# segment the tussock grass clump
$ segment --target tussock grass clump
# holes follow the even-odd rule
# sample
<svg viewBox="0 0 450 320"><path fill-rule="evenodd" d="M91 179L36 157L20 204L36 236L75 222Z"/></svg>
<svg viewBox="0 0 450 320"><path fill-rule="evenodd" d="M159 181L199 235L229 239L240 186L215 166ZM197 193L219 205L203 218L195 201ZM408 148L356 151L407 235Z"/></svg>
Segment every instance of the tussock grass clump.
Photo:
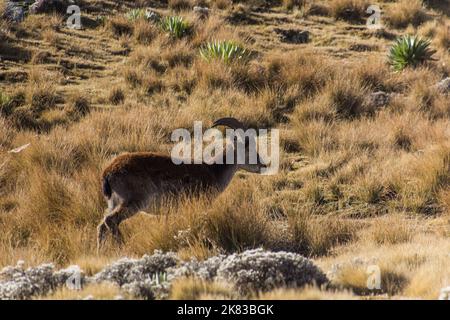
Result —
<svg viewBox="0 0 450 320"><path fill-rule="evenodd" d="M0 109L4 109L10 101L10 97L6 94L1 91L0 92Z"/></svg>
<svg viewBox="0 0 450 320"><path fill-rule="evenodd" d="M195 300L228 299L234 299L238 298L235 289L228 283L216 281L207 281L190 277L188 278L182 278L175 280L172 284L171 288L170 299L175 300Z"/></svg>
<svg viewBox="0 0 450 320"><path fill-rule="evenodd" d="M205 217L205 230L207 237L217 247L229 252L240 251L262 246L268 241L270 231L267 218L264 215L259 204L253 194L250 187L241 187L241 192L239 196L234 197L229 194L228 197L222 197L215 202L214 210Z"/></svg>
<svg viewBox="0 0 450 320"><path fill-rule="evenodd" d="M305 211L292 215L289 219L289 227L293 237L293 242L296 251L307 256L320 256L325 255L337 246L345 244L352 240L356 235L357 227L348 221L334 217L326 217L314 216L311 212Z"/></svg>
<svg viewBox="0 0 450 320"><path fill-rule="evenodd" d="M371 262L357 260L342 266L338 273L335 281L340 284L337 286L352 291L355 293L361 295L368 295L372 291L367 288L367 269ZM408 279L400 272L394 269L396 268L388 265L384 265L380 268L381 276L381 283L379 292L386 293L390 295L394 295L399 293L404 289L408 282Z"/></svg>
<svg viewBox="0 0 450 320"><path fill-rule="evenodd" d="M446 52L450 52L450 22L446 22L440 23L437 28L435 36L435 39L436 43L443 49L448 51Z"/></svg>
<svg viewBox="0 0 450 320"><path fill-rule="evenodd" d="M336 117L341 118L355 118L371 112L365 105L365 98L368 92L366 88L353 82L350 77L345 77L343 74L333 81L328 83L322 92L320 96L317 96L316 101L323 108L323 112L322 116L324 119Z"/></svg>
<svg viewBox="0 0 450 320"><path fill-rule="evenodd" d="M295 8L296 7L300 8L300 7L304 6L307 2L306 0L283 0L283 7L287 10L291 10Z"/></svg>
<svg viewBox="0 0 450 320"><path fill-rule="evenodd" d="M11 143L16 134L15 130L11 127L9 123L2 117L0 117L0 150L5 150L11 146ZM0 158L0 180L4 183L2 175L4 173L5 167L5 163L2 163L2 158ZM0 190L2 189L1 187Z"/></svg>
<svg viewBox="0 0 450 320"><path fill-rule="evenodd" d="M169 16L161 19L160 24L162 30L167 33L171 36L178 39L183 37L189 33L191 29L191 25L187 22L181 17L177 16Z"/></svg>
<svg viewBox="0 0 450 320"><path fill-rule="evenodd" d="M140 19L144 19L146 17L146 13L145 9L139 8L134 8L136 9L131 9L128 13L127 11L126 18L130 21L135 21Z"/></svg>
<svg viewBox="0 0 450 320"><path fill-rule="evenodd" d="M108 99L111 104L116 105L123 104L123 103L125 100L125 95L124 91L120 88L117 87L112 89L109 95L109 97Z"/></svg>
<svg viewBox="0 0 450 320"><path fill-rule="evenodd" d="M33 64L42 64L49 63L51 60L51 56L52 56L50 52L41 50L37 50L33 55L30 62Z"/></svg>
<svg viewBox="0 0 450 320"><path fill-rule="evenodd" d="M231 7L233 3L232 0L214 0L212 1L215 8L222 10L224 10Z"/></svg>
<svg viewBox="0 0 450 320"><path fill-rule="evenodd" d="M389 10L386 14L386 20L392 27L397 28L405 28L409 25L417 26L421 24L427 20L427 15L423 5L423 0L400 0L392 5Z"/></svg>
<svg viewBox="0 0 450 320"><path fill-rule="evenodd" d="M40 84L31 88L31 89L28 93L27 99L31 110L36 113L40 113L43 111L54 107L57 101L57 98L54 86L47 84Z"/></svg>
<svg viewBox="0 0 450 320"><path fill-rule="evenodd" d="M139 44L146 45L150 44L158 35L158 30L156 26L146 21L139 21L135 24L133 33L134 37Z"/></svg>
<svg viewBox="0 0 450 320"><path fill-rule="evenodd" d="M394 134L393 139L393 145L397 148L407 151L410 151L412 147L413 143L411 136L406 131L404 128L398 128Z"/></svg>
<svg viewBox="0 0 450 320"><path fill-rule="evenodd" d="M42 38L51 45L51 46L56 47L61 43L61 38L55 30L51 28L46 28L42 33Z"/></svg>
<svg viewBox="0 0 450 320"><path fill-rule="evenodd" d="M378 245L391 245L403 243L407 243L411 241L417 232L417 226L413 227L411 222L407 220L406 221L407 217L397 214L393 214L378 219L373 223L371 227L364 231L362 237L367 240L372 242Z"/></svg>
<svg viewBox="0 0 450 320"><path fill-rule="evenodd" d="M190 0L168 0L168 7L173 10L176 11L178 11L189 10L193 5Z"/></svg>
<svg viewBox="0 0 450 320"><path fill-rule="evenodd" d="M357 64L352 71L356 79L354 79L364 87L374 92L379 91L389 92L399 90L400 86L396 75L390 72L389 67L386 63L385 59L381 59L377 56L371 55L364 64Z"/></svg>
<svg viewBox="0 0 450 320"><path fill-rule="evenodd" d="M119 37L132 35L133 33L133 26L131 21L126 18L128 17L120 16L116 16L108 20L107 27L112 33L115 37Z"/></svg>
<svg viewBox="0 0 450 320"><path fill-rule="evenodd" d="M200 50L200 56L207 61L214 59L219 59L226 63L239 60L244 60L248 57L248 53L246 49L241 45L233 41L216 41L205 44Z"/></svg>
<svg viewBox="0 0 450 320"><path fill-rule="evenodd" d="M423 162L413 161L409 170L418 170L419 174L415 175L413 182L403 184L401 188L402 197L400 202L406 210L407 209L424 214L432 214L440 211L440 207L436 205L440 190L448 188L449 182L450 155L448 151L449 150L444 147L436 149L430 150L427 154Z"/></svg>
<svg viewBox="0 0 450 320"><path fill-rule="evenodd" d="M71 102L70 105L71 111L80 116L85 116L90 113L91 109L90 103L88 99L85 97L81 95L76 95L71 98Z"/></svg>
<svg viewBox="0 0 450 320"><path fill-rule="evenodd" d="M330 8L330 12L332 16L336 19L338 19L353 22L362 22L366 14L366 10L369 6L369 2L365 0L332 0L329 4Z"/></svg>
<svg viewBox="0 0 450 320"><path fill-rule="evenodd" d="M450 44L450 23L448 20L440 18L442 19L435 19L427 22L421 25L418 31L418 34L429 39L433 39L433 43L439 48L441 48L445 53L445 51L449 52Z"/></svg>
<svg viewBox="0 0 450 320"><path fill-rule="evenodd" d="M391 48L388 57L390 65L397 71L401 71L407 67L416 67L420 65L433 60L433 56L436 51L430 48L431 41L426 39L421 39L420 37L416 36L405 35L405 36L398 38Z"/></svg>
<svg viewBox="0 0 450 320"><path fill-rule="evenodd" d="M427 114L430 118L435 119L444 118L448 117L450 110L450 103L448 99L443 95L441 95L436 87L431 86L424 81L419 81L412 84L409 94L408 99L412 104L412 109L417 111L421 113Z"/></svg>

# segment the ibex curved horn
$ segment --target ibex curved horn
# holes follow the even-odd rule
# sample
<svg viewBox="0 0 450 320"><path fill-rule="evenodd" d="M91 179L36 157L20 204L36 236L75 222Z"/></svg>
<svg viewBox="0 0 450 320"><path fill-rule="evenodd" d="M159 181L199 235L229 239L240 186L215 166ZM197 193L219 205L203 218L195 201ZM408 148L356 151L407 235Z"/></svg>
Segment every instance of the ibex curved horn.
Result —
<svg viewBox="0 0 450 320"><path fill-rule="evenodd" d="M245 129L244 125L238 120L232 117L226 117L217 120L213 123L212 127L221 126L219 125L227 126L233 129Z"/></svg>

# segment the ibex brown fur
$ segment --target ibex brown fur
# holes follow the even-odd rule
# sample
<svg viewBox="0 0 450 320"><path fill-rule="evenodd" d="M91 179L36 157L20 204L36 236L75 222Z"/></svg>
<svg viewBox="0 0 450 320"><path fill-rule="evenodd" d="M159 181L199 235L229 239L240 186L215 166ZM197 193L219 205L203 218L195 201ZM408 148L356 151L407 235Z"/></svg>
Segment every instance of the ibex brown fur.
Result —
<svg viewBox="0 0 450 320"><path fill-rule="evenodd" d="M216 162L212 164L174 164L170 156L155 153L145 152L127 153L116 157L104 171L102 176L103 194L108 204L107 213L98 227L98 249L103 245L108 231L110 231L117 242L122 242L122 236L118 225L123 221L131 217L141 210L158 207L166 200L176 200L184 196L205 194L209 196L215 196L225 189L238 169L259 173L261 169L266 167L258 155L256 164L245 163L241 164L226 164L225 160L228 152L235 152L236 148L235 144L226 148L223 153L215 157L223 157L222 165ZM223 125L236 129L243 129L243 124L233 118L223 118L216 121L213 126ZM247 163L249 149L246 142L246 161Z"/></svg>

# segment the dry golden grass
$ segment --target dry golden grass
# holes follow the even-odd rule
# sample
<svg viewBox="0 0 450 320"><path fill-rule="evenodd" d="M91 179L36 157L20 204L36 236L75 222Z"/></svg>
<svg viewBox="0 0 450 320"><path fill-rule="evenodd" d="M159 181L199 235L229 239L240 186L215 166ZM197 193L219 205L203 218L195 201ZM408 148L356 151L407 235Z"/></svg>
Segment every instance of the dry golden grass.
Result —
<svg viewBox="0 0 450 320"><path fill-rule="evenodd" d="M448 52L450 47L450 24L448 21L444 21L438 25L435 36L436 41L437 45Z"/></svg>
<svg viewBox="0 0 450 320"><path fill-rule="evenodd" d="M366 10L370 4L365 0L334 0L327 2L329 3L330 11L331 15L336 19L340 19L348 21L361 22L365 15Z"/></svg>
<svg viewBox="0 0 450 320"><path fill-rule="evenodd" d="M215 8L222 10L226 9L232 6L232 0L213 0L210 2L212 2Z"/></svg>
<svg viewBox="0 0 450 320"><path fill-rule="evenodd" d="M414 221L412 222L408 221L407 217L393 214L378 219L372 223L371 227L364 230L362 238L366 238L370 242L381 245L395 245L395 244L411 242L416 234L420 231L417 224L416 226Z"/></svg>
<svg viewBox="0 0 450 320"><path fill-rule="evenodd" d="M283 7L288 10L291 10L295 8L295 7L300 8L308 3L304 0L283 0Z"/></svg>
<svg viewBox="0 0 450 320"><path fill-rule="evenodd" d="M347 253L341 253L338 258L325 258L323 263L327 265L338 262L341 266L334 276L332 281L336 286L346 288L360 294L368 294L372 293L367 288L367 268L372 265L379 266L381 274L381 290L374 293L386 293L393 298L403 296L415 298L437 299L441 288L445 286L450 275L448 269L444 270L444 265L448 263L448 242L435 236L429 235L421 235L411 241L397 244L360 244L346 249ZM360 262L353 260L357 256Z"/></svg>
<svg viewBox="0 0 450 320"><path fill-rule="evenodd" d="M192 9L193 5L191 0L168 0L168 7L173 10L176 11L180 11Z"/></svg>
<svg viewBox="0 0 450 320"><path fill-rule="evenodd" d="M192 33L180 40L168 37L155 26L140 19L131 22L123 15L129 8L110 13L104 27L88 28L82 32L63 30L62 16L30 15L15 31L1 28L2 47L22 58L26 49L33 53L30 63L9 58L0 62L2 71L0 127L0 266L11 265L21 258L31 265L51 261L60 266L77 263L90 275L121 256L137 257L157 249L177 252L182 259L205 259L215 254L257 248L292 250L313 258L327 272L334 263L344 264L335 281L336 289L277 290L260 298L325 299L353 298L348 289L360 294L372 294L367 289L366 265L346 263L359 256L368 260L375 258L382 271L383 292L395 297L436 298L440 288L448 284L448 240L450 197L450 152L449 135L450 99L436 89L435 84L450 74L450 60L448 56L448 17L444 16L407 30L433 39L432 46L438 49L437 60L422 68L394 73L386 63L386 51L392 39L410 24L417 26L425 21L424 16L439 15L423 7L420 1L382 2L389 25L383 34L369 33L358 23L365 22L366 1L333 0L326 3L330 16L314 16L312 6L304 16L313 41L299 45L281 43L272 30L285 20L297 24L296 13L286 12L281 1L271 10L257 11L258 1L231 8L231 1L214 1L209 19L200 20L189 10L180 10L201 2L184 0L170 2L193 26ZM269 177L239 173L225 192L216 199L189 199L180 208L169 205L149 215L139 214L121 225L127 243L122 249L111 244L101 255L96 255L96 227L106 207L101 192L99 177L102 169L117 153L138 151L171 152L170 133L177 128L192 128L194 120L202 120L205 127L222 116L234 116L249 126L281 130L281 167L278 175ZM207 62L199 57L199 49L206 41L235 40L251 51L251 61L225 64L218 60ZM172 298L234 298L231 292L220 285L187 279L176 284ZM110 299L119 294L116 288L94 288L78 294L59 291L52 298L82 298L89 294ZM379 90L391 93L390 101L385 106L375 106L367 101L368 95ZM349 44L369 42L376 48L370 52L349 51ZM259 23L235 20L241 11ZM6 152L28 143L32 145L19 153ZM284 1L284 7L302 5L303 1ZM172 9L160 8L162 14L173 14ZM34 43L32 48L28 47L21 37ZM27 80L16 81L23 72Z"/></svg>
<svg viewBox="0 0 450 320"><path fill-rule="evenodd" d="M107 25L106 28L111 32L113 36L117 37L128 36L132 34L133 34L134 29L132 24L125 16L121 15L120 15L112 18L113 19L108 19Z"/></svg>
<svg viewBox="0 0 450 320"><path fill-rule="evenodd" d="M296 213L289 225L291 229L295 250L307 256L319 256L328 254L332 249L338 246L350 242L355 235L358 228L357 225L350 221L346 221L340 218L330 217L314 217L311 213L305 212L307 213Z"/></svg>
<svg viewBox="0 0 450 320"><path fill-rule="evenodd" d="M323 290L319 288L315 287L308 287L301 289L278 289L265 293L261 294L256 298L263 300L353 300L358 298L349 291L342 290L342 291L327 290Z"/></svg>
<svg viewBox="0 0 450 320"><path fill-rule="evenodd" d="M423 2L422 0L400 0L390 7L386 13L386 17L387 21L392 27L397 28L405 28L409 25L417 26L421 24L426 21L427 15L424 9Z"/></svg>
<svg viewBox="0 0 450 320"><path fill-rule="evenodd" d="M125 100L125 95L122 89L120 88L113 88L110 93L108 99L111 104L116 105L123 104Z"/></svg>
<svg viewBox="0 0 450 320"><path fill-rule="evenodd" d="M121 299L121 300L129 298L126 294L123 294L117 286L113 284L91 284L78 291L70 289L65 287L61 288L50 294L39 298L43 300L84 300L88 299L103 300L114 300Z"/></svg>
<svg viewBox="0 0 450 320"><path fill-rule="evenodd" d="M186 278L177 280L172 284L171 293L169 299L174 300L221 300L225 299L226 300L239 298L236 292L229 284L218 282L208 282L200 279L192 278Z"/></svg>

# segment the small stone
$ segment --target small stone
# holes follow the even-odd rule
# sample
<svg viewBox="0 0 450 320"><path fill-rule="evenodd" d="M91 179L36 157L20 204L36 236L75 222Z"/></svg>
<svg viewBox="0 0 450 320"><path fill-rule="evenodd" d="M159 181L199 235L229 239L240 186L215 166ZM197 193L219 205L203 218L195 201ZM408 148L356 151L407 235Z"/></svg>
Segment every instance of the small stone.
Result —
<svg viewBox="0 0 450 320"><path fill-rule="evenodd" d="M309 32L307 31L303 31L299 30L291 29L286 30L278 28L275 28L274 31L279 35L280 39L282 42L299 44L306 43L309 41Z"/></svg>
<svg viewBox="0 0 450 320"><path fill-rule="evenodd" d="M37 14L55 12L62 14L66 14L67 8L72 2L65 0L36 0L29 8L29 12L32 14Z"/></svg>
<svg viewBox="0 0 450 320"><path fill-rule="evenodd" d="M150 21L155 23L159 22L161 18L160 14L159 14L151 9L152 8L147 8L145 14L146 19Z"/></svg>
<svg viewBox="0 0 450 320"><path fill-rule="evenodd" d="M448 77L438 82L437 87L437 88L440 92L445 93L445 94L450 93L450 77Z"/></svg>
<svg viewBox="0 0 450 320"><path fill-rule="evenodd" d="M193 11L201 17L208 17L209 13L209 8L205 7L195 6L193 7Z"/></svg>
<svg viewBox="0 0 450 320"><path fill-rule="evenodd" d="M16 23L23 21L25 17L25 12L22 6L15 2L9 1L7 3L6 1L6 6L3 15L0 17L8 21Z"/></svg>
<svg viewBox="0 0 450 320"><path fill-rule="evenodd" d="M385 106L389 103L390 99L390 95L388 93L381 91L380 91L369 94L366 100L366 104L373 108L379 108Z"/></svg>

